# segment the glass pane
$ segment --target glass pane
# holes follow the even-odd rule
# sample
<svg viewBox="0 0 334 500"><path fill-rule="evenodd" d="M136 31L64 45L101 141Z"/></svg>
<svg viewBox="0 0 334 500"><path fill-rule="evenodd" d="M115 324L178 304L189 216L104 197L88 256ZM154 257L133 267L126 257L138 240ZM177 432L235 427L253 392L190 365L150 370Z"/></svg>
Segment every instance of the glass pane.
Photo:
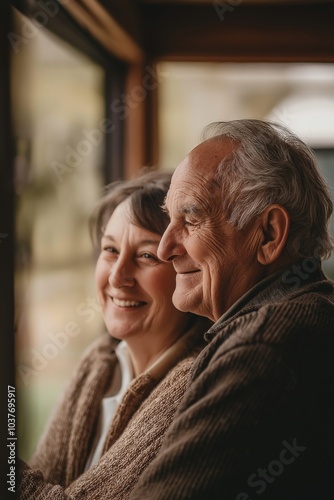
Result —
<svg viewBox="0 0 334 500"><path fill-rule="evenodd" d="M319 148L334 151L334 64L306 64L260 63L256 64L242 63L178 63L166 62L159 64L158 69L160 85L159 92L159 124L160 136L159 140L160 160L159 164L161 168L173 170L189 151L200 142L200 133L206 124L217 121L249 118L266 119L283 123L296 133L317 152ZM333 191L334 162L333 153L325 155L319 151L318 156L321 168ZM325 270L330 277L334 278L334 255L331 260L325 263ZM334 228L332 223L332 233L334 237Z"/></svg>
<svg viewBox="0 0 334 500"><path fill-rule="evenodd" d="M104 69L78 51L40 27L26 43L13 47L12 64L14 132L16 142L15 179L17 196L16 211L16 326L16 362L20 409L19 414L19 453L23 459L29 458L52 407L70 376L85 346L101 332L102 323L93 280L94 262L87 222L104 182L103 167L105 140L105 101L104 96L105 78ZM16 33L24 32L22 26L31 26L30 21L16 13Z"/></svg>

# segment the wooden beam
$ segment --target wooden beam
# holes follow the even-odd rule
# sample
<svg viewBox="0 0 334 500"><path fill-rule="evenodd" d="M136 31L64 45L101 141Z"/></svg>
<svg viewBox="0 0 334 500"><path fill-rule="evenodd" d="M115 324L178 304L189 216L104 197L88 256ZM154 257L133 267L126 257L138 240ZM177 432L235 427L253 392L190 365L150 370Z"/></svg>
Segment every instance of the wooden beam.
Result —
<svg viewBox="0 0 334 500"><path fill-rule="evenodd" d="M280 4L284 3L289 4L317 4L318 0L229 0L225 0L226 4L234 5L234 7L238 3L250 4L254 5L255 4ZM174 4L192 4L190 5L199 4L212 4L214 0L136 0L136 3L141 4L167 4L165 3ZM334 0L320 0L323 3L330 3Z"/></svg>
<svg viewBox="0 0 334 500"><path fill-rule="evenodd" d="M154 64L147 64L145 67L132 65L128 67L128 72L125 96L127 104L122 113L127 116L125 124L125 173L127 178L130 178L137 174L144 166L148 167L157 166L158 154L158 121L157 117L158 109L157 95L159 83L158 77Z"/></svg>
<svg viewBox="0 0 334 500"><path fill-rule="evenodd" d="M259 4L253 5L241 3L233 7L231 2L213 2L209 5L167 4L146 4L141 6L145 37L144 45L148 54L155 60L194 61L272 62L334 62L334 32L333 28L334 8L333 3L321 2L301 5L284 3L267 5Z"/></svg>
<svg viewBox="0 0 334 500"><path fill-rule="evenodd" d="M138 88L141 89L144 74L142 66L136 65L131 65L128 70L125 94L128 102L127 107L128 116L125 125L125 158L124 165L126 178L132 178L139 172L146 162L146 153L145 148L146 140L145 117L145 99L134 99L135 96L134 89Z"/></svg>
<svg viewBox="0 0 334 500"><path fill-rule="evenodd" d="M139 15L139 11L136 3L132 0L94 0L99 2L109 13L128 34L135 40L140 44L142 39L141 20Z"/></svg>
<svg viewBox="0 0 334 500"><path fill-rule="evenodd" d="M117 58L130 63L140 64L144 58L144 54L141 46L121 24L112 16L111 12L104 7L100 2L89 0L77 0L74 2L63 2L64 6L74 19L92 35L94 39Z"/></svg>

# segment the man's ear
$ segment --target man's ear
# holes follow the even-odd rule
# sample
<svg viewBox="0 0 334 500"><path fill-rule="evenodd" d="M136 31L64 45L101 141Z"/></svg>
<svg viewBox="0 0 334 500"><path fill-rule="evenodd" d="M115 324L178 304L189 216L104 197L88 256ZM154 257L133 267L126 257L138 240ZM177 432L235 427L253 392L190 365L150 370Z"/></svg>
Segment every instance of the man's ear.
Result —
<svg viewBox="0 0 334 500"><path fill-rule="evenodd" d="M260 227L262 230L262 241L259 247L257 257L260 264L267 265L277 262L283 252L287 239L290 227L290 217L288 211L280 205L272 205L264 211L260 217L262 223Z"/></svg>

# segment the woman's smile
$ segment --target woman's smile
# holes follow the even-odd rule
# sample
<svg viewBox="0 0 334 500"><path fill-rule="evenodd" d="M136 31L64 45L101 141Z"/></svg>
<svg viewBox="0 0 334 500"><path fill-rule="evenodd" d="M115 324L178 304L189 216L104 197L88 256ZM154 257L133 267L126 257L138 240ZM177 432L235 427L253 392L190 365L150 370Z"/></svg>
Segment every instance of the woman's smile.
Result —
<svg viewBox="0 0 334 500"><path fill-rule="evenodd" d="M114 305L120 308L136 308L144 306L148 303L146 302L129 300L119 299L115 297L111 297L111 299Z"/></svg>

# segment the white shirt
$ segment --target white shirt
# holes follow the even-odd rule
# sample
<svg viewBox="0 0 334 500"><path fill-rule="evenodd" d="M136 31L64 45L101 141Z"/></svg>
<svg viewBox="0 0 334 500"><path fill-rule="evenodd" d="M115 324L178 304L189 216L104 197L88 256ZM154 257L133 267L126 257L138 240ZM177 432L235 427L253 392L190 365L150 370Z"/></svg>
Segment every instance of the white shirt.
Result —
<svg viewBox="0 0 334 500"><path fill-rule="evenodd" d="M120 364L121 374L121 387L119 391L115 396L107 397L102 400L99 429L99 435L95 441L96 445L92 449L87 461L85 468L85 471L97 464L101 456L105 440L113 418L125 392L134 377L133 368L130 358L127 345L125 341L121 341L116 348L115 352Z"/></svg>

